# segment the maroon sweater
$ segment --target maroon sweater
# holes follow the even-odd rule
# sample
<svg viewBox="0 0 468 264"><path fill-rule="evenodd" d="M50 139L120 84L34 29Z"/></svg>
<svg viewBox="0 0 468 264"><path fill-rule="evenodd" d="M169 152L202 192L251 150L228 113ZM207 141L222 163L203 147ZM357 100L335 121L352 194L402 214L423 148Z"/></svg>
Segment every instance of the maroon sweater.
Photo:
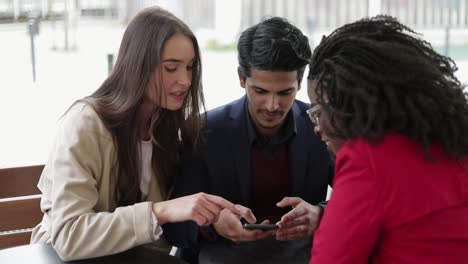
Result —
<svg viewBox="0 0 468 264"><path fill-rule="evenodd" d="M290 196L292 188L292 181L289 156L289 143L282 143L273 153L269 153L253 144L250 157L251 171L251 203L250 207L257 218L258 222L267 219L274 223L280 219L282 215L288 212L291 208L280 208L275 205L286 196Z"/></svg>

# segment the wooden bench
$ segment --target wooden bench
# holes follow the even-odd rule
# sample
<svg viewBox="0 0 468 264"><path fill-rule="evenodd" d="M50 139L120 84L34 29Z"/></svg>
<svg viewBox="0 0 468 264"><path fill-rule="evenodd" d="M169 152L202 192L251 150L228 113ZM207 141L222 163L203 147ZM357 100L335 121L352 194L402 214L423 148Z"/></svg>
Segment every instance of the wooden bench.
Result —
<svg viewBox="0 0 468 264"><path fill-rule="evenodd" d="M0 169L0 249L21 245L29 244L32 228L38 224L41 220L43 215L40 209L40 192L37 186L40 176L45 165L31 166Z"/></svg>

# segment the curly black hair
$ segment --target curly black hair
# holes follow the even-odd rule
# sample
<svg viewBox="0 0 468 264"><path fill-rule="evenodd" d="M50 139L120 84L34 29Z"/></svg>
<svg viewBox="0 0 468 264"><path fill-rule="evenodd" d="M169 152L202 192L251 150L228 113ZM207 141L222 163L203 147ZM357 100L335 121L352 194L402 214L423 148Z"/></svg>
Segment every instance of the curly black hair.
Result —
<svg viewBox="0 0 468 264"><path fill-rule="evenodd" d="M421 39L418 34L392 17L380 15L372 18L363 19L340 27L323 39L314 51L311 61L308 80L316 80L315 92L317 96L317 102L328 116L331 136L344 139L361 138L371 143L379 141L388 133L397 133L402 134L421 144L426 156L431 159L427 148L433 143L441 144L449 156L458 160L468 153L468 109L466 95L463 91L465 87L454 75L457 68L453 60L437 53L428 42Z"/></svg>
<svg viewBox="0 0 468 264"><path fill-rule="evenodd" d="M285 19L280 17L272 17L266 19L242 32L238 41L238 52L239 72L245 76L250 77L250 72L252 67L258 70L275 71L298 71L298 80L301 81L305 68L309 63L312 54L308 39L300 30Z"/></svg>

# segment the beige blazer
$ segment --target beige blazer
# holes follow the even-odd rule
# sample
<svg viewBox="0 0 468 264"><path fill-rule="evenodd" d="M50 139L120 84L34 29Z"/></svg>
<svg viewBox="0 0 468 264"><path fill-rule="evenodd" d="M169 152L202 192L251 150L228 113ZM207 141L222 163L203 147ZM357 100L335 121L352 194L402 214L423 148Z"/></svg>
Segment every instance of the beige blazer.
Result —
<svg viewBox="0 0 468 264"><path fill-rule="evenodd" d="M150 185L147 202L143 202L128 206L116 208L113 197L113 191L116 183L117 169L117 153L110 134L97 114L91 107L84 104L75 104L60 121L55 141L47 163L41 176L38 186L42 193L41 209L44 214L42 221L33 231L30 243L51 243L61 258L65 260L81 259L113 254L127 250L136 246L153 242L152 229L152 202L162 201L157 181L153 174ZM169 252L170 247L161 237L153 246L162 251Z"/></svg>

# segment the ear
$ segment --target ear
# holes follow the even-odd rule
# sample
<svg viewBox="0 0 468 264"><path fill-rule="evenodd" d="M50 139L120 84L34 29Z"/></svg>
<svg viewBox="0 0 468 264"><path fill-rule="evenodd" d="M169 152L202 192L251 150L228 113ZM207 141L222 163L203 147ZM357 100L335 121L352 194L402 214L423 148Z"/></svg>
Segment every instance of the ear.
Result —
<svg viewBox="0 0 468 264"><path fill-rule="evenodd" d="M298 87L297 91L301 91L300 90L302 86L301 87L302 79L300 82L298 79Z"/></svg>
<svg viewBox="0 0 468 264"><path fill-rule="evenodd" d="M237 69L237 71L240 84L241 87L245 89L246 88L245 85L246 77L242 72L239 66Z"/></svg>

